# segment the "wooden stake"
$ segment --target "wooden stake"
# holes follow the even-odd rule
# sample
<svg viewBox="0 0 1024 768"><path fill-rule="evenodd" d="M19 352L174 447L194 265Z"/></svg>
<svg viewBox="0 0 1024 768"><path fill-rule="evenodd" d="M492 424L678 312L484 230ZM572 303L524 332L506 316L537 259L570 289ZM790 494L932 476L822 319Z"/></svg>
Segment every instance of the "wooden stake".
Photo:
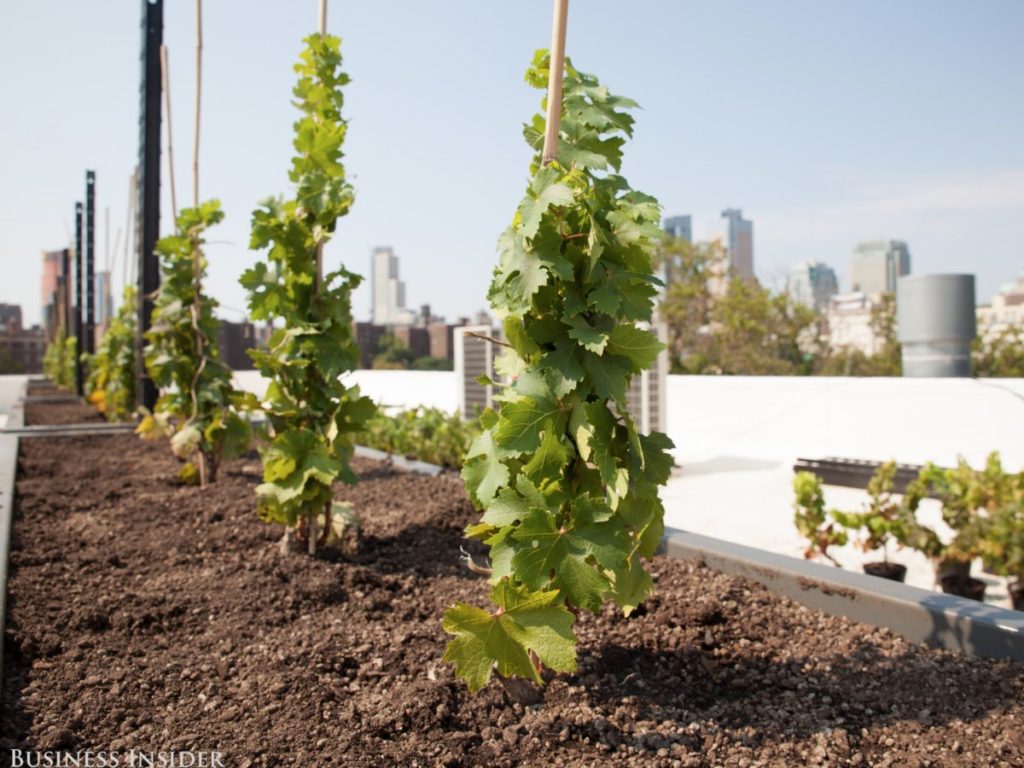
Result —
<svg viewBox="0 0 1024 768"><path fill-rule="evenodd" d="M161 72L165 104L165 110L167 114L167 145L169 180L172 214L175 221L177 217L175 178L173 156L171 99L169 85L168 51L166 45L161 45L160 50Z"/></svg>
<svg viewBox="0 0 1024 768"><path fill-rule="evenodd" d="M129 180L129 195L127 209L127 214L124 258L123 271L123 287L127 287L131 280L134 280L134 275L130 275L130 266L133 261L131 257L131 247L134 229L132 223L137 194L138 194L137 183L137 169L134 168Z"/></svg>
<svg viewBox="0 0 1024 768"><path fill-rule="evenodd" d="M195 60L195 108L194 131L193 162L193 206L199 208L199 167L200 131L201 84L203 39L202 32L202 0L196 0L196 37Z"/></svg>
<svg viewBox="0 0 1024 768"><path fill-rule="evenodd" d="M315 288L318 292L322 280L323 270L323 250L324 244L322 239L317 241L315 254L316 262ZM319 33L321 36L326 35L327 17L327 0L319 0Z"/></svg>
<svg viewBox="0 0 1024 768"><path fill-rule="evenodd" d="M546 128L542 159L542 164L546 166L557 158L561 111L564 73L565 43L568 6L568 0L554 0L554 15L553 19L547 106Z"/></svg>

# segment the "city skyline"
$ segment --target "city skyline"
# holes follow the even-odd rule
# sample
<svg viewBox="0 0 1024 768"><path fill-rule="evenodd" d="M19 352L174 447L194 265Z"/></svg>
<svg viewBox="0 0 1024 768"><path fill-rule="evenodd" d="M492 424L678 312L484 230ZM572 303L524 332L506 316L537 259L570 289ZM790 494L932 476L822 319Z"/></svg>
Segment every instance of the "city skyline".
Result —
<svg viewBox="0 0 1024 768"><path fill-rule="evenodd" d="M635 136L625 147L623 172L635 187L659 197L666 215L686 210L700 220L735 205L756 225L756 274L762 282L779 290L792 263L812 259L832 264L842 283L849 283L848 253L855 242L876 238L901 239L913 244L916 273L970 271L978 275L978 300L985 303L1024 266L1024 144L1014 126L1024 123L1024 105L1007 97L1024 79L1024 63L1015 46L1024 25L1024 5L997 0L980 7L924 0L827 7L805 0L771 6L738 0L714 5L638 3L624 16L617 4L596 0L571 11L567 47L575 65L640 103ZM354 315L368 318L372 301L366 254L378 242L390 242L403 257L403 279L440 313L453 318L484 308L497 240L523 191L530 154L520 135L521 124L539 109L540 95L521 81L532 51L549 43L550 7L539 0L511 6L397 3L332 5L328 28L343 37L345 68L354 79L346 89L346 163L356 188L356 203L324 253L327 268L341 263L368 278L354 296ZM138 140L138 5L107 1L83 6L42 2L12 6L0 28L0 65L23 74L0 82L0 99L27 107L0 126L5 182L0 188L0 255L9 271L0 300L21 302L28 323L40 320L38 253L67 245L74 202L84 198L84 168L98 171L97 219L110 207L112 241L125 226L128 179ZM247 6L247 35L237 35L237 16L224 6L210 6L206 17L201 194L220 197L228 218L209 234L210 290L229 319L239 319L246 305L237 277L257 258L247 250L249 216L259 198L286 191L293 111L289 104L298 41L315 26L315 10L257 1ZM168 4L165 17L177 146L190 144L193 25L191 8ZM72 50L84 35L98 44L84 48L70 71L62 55L39 57L38 50ZM161 231L170 230L168 183L164 176ZM121 294L122 253L115 254L113 295ZM188 188L187 162L178 157L178 186ZM97 231L97 252L107 251L104 231ZM464 66L474 56L487 66Z"/></svg>

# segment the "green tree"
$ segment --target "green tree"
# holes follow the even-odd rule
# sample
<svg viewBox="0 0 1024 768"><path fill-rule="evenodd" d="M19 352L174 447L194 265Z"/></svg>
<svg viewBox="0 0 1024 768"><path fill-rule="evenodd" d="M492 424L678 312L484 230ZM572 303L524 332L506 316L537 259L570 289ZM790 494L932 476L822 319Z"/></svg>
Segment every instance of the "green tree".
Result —
<svg viewBox="0 0 1024 768"><path fill-rule="evenodd" d="M410 367L415 370L442 371L449 371L453 370L453 362L445 358L430 356L425 356L415 359Z"/></svg>
<svg viewBox="0 0 1024 768"><path fill-rule="evenodd" d="M378 341L378 352L374 357L372 363L372 369L407 369L411 367L414 360L412 353L404 343L391 333L385 333Z"/></svg>
<svg viewBox="0 0 1024 768"><path fill-rule="evenodd" d="M974 376L986 378L1007 377L1024 377L1024 326L1012 325L992 334L980 336L974 340L972 351Z"/></svg>
<svg viewBox="0 0 1024 768"><path fill-rule="evenodd" d="M667 285L659 309L660 318L668 324L673 371L684 373L719 373L741 375L811 374L823 353L820 342L821 318L814 310L796 302L786 293L775 294L757 283L721 273L725 256L720 242L694 244L681 240L669 240L659 248L656 261L666 275ZM724 291L712 291L713 284L724 287Z"/></svg>

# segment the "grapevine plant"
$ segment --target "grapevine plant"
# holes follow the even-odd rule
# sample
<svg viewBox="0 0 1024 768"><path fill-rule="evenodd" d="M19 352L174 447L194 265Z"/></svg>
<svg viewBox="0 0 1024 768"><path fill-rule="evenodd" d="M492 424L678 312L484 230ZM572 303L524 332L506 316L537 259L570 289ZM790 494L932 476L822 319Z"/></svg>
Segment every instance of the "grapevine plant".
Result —
<svg viewBox="0 0 1024 768"><path fill-rule="evenodd" d="M46 377L59 387L69 390L75 389L75 357L77 353L77 340L75 336L68 336L62 327L45 349L43 361L43 367Z"/></svg>
<svg viewBox="0 0 1024 768"><path fill-rule="evenodd" d="M136 295L134 286L125 286L121 307L101 339L96 353L90 361L90 373L86 388L88 398L109 421L123 421L131 418L135 411L135 339Z"/></svg>
<svg viewBox="0 0 1024 768"><path fill-rule="evenodd" d="M626 408L630 378L651 366L664 346L639 324L650 322L658 281L652 274L652 253L660 235L660 207L654 198L631 189L619 172L625 138L632 135L634 101L613 95L592 76L579 72L566 62L558 160L541 165L545 119L537 114L525 128L525 139L535 151L528 190L498 245L500 256L489 294L492 309L502 318L507 345L495 368L511 382L500 392L500 411L485 410L479 420L484 431L472 443L462 474L471 498L485 514L466 534L490 547L491 612L460 603L446 611L443 628L453 636L444 655L473 691L485 686L495 668L502 677L516 676L541 683L543 666L562 673L576 668L574 618L580 609L598 613L606 599L614 600L627 616L653 588L642 561L653 556L663 534L663 509L656 491L670 476L672 443L663 433L641 434ZM549 55L539 50L525 78L533 87L544 88L548 81Z"/></svg>
<svg viewBox="0 0 1024 768"><path fill-rule="evenodd" d="M224 219L219 202L211 199L197 207L183 209L178 216L175 234L159 239L156 250L161 259L162 281L155 302L151 329L146 333L145 363L152 380L162 390L154 412L143 420L139 432L145 435L160 434L165 426L172 434L171 447L177 457L187 460L181 474L182 481L204 484L216 481L220 460L243 452L249 445L249 424L239 411L245 405L244 396L233 389L230 369L221 361L217 343L218 322L214 314L217 302L202 292L207 260L203 252L205 230Z"/></svg>
<svg viewBox="0 0 1024 768"><path fill-rule="evenodd" d="M300 76L293 92L303 116L295 123L294 154L289 178L297 188L294 200L268 199L252 215L251 249L269 248L266 262L257 262L240 280L249 293L249 305L253 318L271 320L277 325L266 350L249 351L259 371L271 381L263 403L275 436L262 452L264 481L257 489L261 516L268 521L297 527L298 538L306 540L311 552L326 540L343 508L332 503L332 484L337 478L352 484L357 480L349 465L353 449L353 434L361 431L376 409L371 400L340 381L341 375L357 367L359 355L354 339L350 295L362 278L342 268L320 277L322 246L334 233L337 219L347 213L355 197L340 160L347 126L341 115L343 96L340 88L350 80L341 70L340 38L316 34L309 36L295 72ZM320 534L314 532L322 514Z"/></svg>

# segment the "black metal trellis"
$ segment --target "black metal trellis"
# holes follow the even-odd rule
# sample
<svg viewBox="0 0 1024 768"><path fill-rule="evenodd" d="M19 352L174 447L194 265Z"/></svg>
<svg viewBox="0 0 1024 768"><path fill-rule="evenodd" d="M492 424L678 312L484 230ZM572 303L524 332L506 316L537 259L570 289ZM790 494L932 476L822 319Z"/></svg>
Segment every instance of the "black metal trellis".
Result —
<svg viewBox="0 0 1024 768"><path fill-rule="evenodd" d="M138 318L136 336L136 401L150 411L154 408L157 397L156 387L146 373L143 357L144 334L150 329L154 295L160 284L159 265L154 251L159 232L161 97L160 47L162 43L163 13L162 0L142 0L142 30L140 112L139 177L137 183L137 216L136 220L138 252Z"/></svg>

